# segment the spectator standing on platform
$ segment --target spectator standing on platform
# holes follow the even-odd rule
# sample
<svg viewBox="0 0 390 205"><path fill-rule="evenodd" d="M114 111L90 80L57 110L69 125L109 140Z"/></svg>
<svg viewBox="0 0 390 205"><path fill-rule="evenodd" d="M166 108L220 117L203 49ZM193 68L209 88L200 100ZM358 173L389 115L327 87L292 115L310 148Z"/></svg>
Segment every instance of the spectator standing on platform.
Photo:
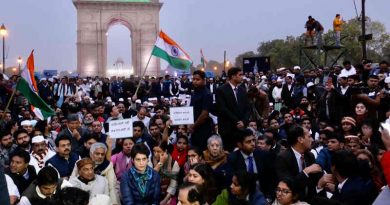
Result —
<svg viewBox="0 0 390 205"><path fill-rule="evenodd" d="M334 44L338 47L342 45L340 43L341 41L341 35L342 25L345 23L341 17L341 15L340 14L336 14L335 19L333 21L333 27L335 40L336 44Z"/></svg>

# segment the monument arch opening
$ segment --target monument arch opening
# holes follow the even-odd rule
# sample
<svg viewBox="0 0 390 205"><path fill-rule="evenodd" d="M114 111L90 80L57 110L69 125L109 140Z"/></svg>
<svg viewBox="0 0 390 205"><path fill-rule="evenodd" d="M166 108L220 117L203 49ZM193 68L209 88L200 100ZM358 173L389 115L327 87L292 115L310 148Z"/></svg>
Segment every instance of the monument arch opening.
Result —
<svg viewBox="0 0 390 205"><path fill-rule="evenodd" d="M108 30L106 34L107 38L107 77L116 76L123 76L127 77L130 75L134 74L134 67L132 64L132 58L133 50L132 52L131 34L130 30L126 26L121 23L115 23L109 26Z"/></svg>
<svg viewBox="0 0 390 205"><path fill-rule="evenodd" d="M107 60L107 33L110 27L118 23L128 28L131 34L131 60L135 75L142 75L144 69L147 63L159 31L159 12L163 4L156 0L72 0L77 10L77 71L82 76L108 76L109 63ZM160 68L160 62L158 58L153 57L146 71L146 75L158 75Z"/></svg>

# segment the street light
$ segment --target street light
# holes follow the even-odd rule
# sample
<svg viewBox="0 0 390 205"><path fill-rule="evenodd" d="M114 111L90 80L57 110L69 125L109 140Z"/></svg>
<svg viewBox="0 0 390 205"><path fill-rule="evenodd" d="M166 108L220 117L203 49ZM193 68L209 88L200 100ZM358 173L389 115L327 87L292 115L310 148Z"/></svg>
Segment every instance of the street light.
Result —
<svg viewBox="0 0 390 205"><path fill-rule="evenodd" d="M17 60L19 68L19 73L21 70L22 58L19 56Z"/></svg>
<svg viewBox="0 0 390 205"><path fill-rule="evenodd" d="M7 35L7 31L5 26L4 25L3 23L0 28L0 34L2 35L3 43L3 61L2 66L3 64L2 68L3 68L2 72L4 73L5 67L5 36Z"/></svg>
<svg viewBox="0 0 390 205"><path fill-rule="evenodd" d="M216 71L217 70L217 66L214 66L214 70Z"/></svg>

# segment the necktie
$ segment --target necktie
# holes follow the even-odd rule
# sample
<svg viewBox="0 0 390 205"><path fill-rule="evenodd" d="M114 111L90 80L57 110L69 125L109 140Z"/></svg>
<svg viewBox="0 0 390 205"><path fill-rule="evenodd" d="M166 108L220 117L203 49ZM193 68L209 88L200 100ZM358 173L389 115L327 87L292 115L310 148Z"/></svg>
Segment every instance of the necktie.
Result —
<svg viewBox="0 0 390 205"><path fill-rule="evenodd" d="M305 160L304 161L304 156L302 153L300 159L301 163L301 167L303 171L306 167Z"/></svg>
<svg viewBox="0 0 390 205"><path fill-rule="evenodd" d="M234 89L234 93L236 100L237 104L238 102L238 95L237 97L238 92L238 88L236 86Z"/></svg>
<svg viewBox="0 0 390 205"><path fill-rule="evenodd" d="M253 156L252 158L252 156L248 156L247 158L248 162L248 173L254 173Z"/></svg>

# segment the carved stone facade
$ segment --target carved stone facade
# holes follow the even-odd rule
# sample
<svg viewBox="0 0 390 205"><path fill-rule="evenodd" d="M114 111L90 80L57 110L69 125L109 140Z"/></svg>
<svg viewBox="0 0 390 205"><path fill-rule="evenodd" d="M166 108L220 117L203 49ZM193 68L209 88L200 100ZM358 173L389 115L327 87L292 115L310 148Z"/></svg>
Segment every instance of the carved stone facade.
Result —
<svg viewBox="0 0 390 205"><path fill-rule="evenodd" d="M150 2L134 2L122 0L72 0L77 10L77 71L82 76L107 76L107 33L110 27L115 24L122 24L130 30L132 43L131 47L132 63L135 75L142 75L152 50L159 31L159 12L162 6L159 0L150 0ZM146 75L158 75L160 68L160 61L156 58L152 58L146 71Z"/></svg>

